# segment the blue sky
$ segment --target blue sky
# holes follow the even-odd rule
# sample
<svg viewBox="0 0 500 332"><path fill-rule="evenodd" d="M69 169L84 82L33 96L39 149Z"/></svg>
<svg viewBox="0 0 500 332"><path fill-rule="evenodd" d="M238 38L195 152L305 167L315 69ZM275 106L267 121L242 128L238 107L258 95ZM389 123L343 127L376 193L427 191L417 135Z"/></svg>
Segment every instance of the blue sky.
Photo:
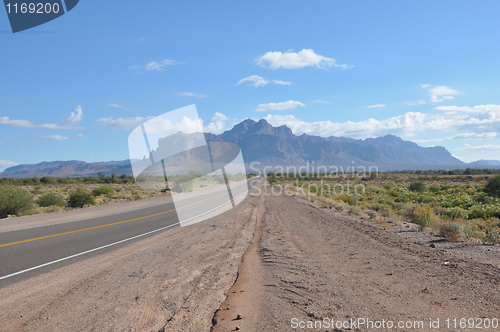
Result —
<svg viewBox="0 0 500 332"><path fill-rule="evenodd" d="M461 160L500 159L500 54L498 17L500 1L230 1L95 1L81 0L78 6L62 17L24 32L11 34L6 11L0 10L0 169L16 164L58 160L108 161L128 159L127 136L143 120L194 103L208 130L218 133L247 118L258 119L264 118L274 125L286 124L297 134L363 138L393 134L425 146L442 145Z"/></svg>

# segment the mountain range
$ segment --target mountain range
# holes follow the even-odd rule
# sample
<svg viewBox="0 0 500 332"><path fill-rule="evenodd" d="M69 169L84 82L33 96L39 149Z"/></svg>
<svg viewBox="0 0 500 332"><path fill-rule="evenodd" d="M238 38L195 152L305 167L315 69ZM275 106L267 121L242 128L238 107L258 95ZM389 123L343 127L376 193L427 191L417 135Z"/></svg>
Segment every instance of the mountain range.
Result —
<svg viewBox="0 0 500 332"><path fill-rule="evenodd" d="M249 172L268 167L302 166L313 163L317 166L335 166L339 167L356 166L377 166L379 170L436 169L450 169L470 167L483 167L500 166L500 161L494 160L481 160L468 164L458 159L443 147L422 147L412 142L406 141L394 135L387 135L382 137L362 139L356 139L332 136L328 137L322 137L303 134L299 136L293 134L290 128L286 126L274 127L264 119L257 121L247 119L219 135L206 133L205 137L207 142L228 142L236 144L240 147ZM64 161L44 162L33 165L19 165L11 167L0 173L1 177L67 176L91 176L100 173L107 175L112 173L121 174L132 174L130 159L120 161L88 163L81 161ZM166 148L163 143L166 139L159 139L159 149Z"/></svg>

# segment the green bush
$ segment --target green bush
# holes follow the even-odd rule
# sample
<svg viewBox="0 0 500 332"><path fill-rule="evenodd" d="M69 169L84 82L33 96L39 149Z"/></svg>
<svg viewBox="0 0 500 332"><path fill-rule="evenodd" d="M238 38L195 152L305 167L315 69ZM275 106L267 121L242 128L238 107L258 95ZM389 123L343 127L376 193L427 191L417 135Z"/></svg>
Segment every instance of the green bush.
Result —
<svg viewBox="0 0 500 332"><path fill-rule="evenodd" d="M40 177L40 182L44 183L45 184L53 184L57 183L57 179L55 177L45 176L41 178Z"/></svg>
<svg viewBox="0 0 500 332"><path fill-rule="evenodd" d="M92 193L94 196L98 196L105 195L110 197L114 197L116 196L116 192L114 188L107 186L101 186L94 189L93 189Z"/></svg>
<svg viewBox="0 0 500 332"><path fill-rule="evenodd" d="M16 215L18 216L29 213L33 207L33 196L28 192L20 189L16 189L7 187L0 187L0 218L5 218L9 215Z"/></svg>
<svg viewBox="0 0 500 332"><path fill-rule="evenodd" d="M410 192L411 191L418 192L422 192L426 190L426 187L424 183L420 182L412 182L409 187Z"/></svg>
<svg viewBox="0 0 500 332"><path fill-rule="evenodd" d="M439 191L440 189L438 186L434 185L430 186L429 189L430 191L435 193Z"/></svg>
<svg viewBox="0 0 500 332"><path fill-rule="evenodd" d="M459 207L454 207L446 210L445 215L449 216L452 219L467 219L469 216L469 211Z"/></svg>
<svg viewBox="0 0 500 332"><path fill-rule="evenodd" d="M88 192L84 190L80 190L84 188L78 188L77 191L71 193L69 197L68 206L73 208L82 207L86 205L91 205L95 204L94 197Z"/></svg>
<svg viewBox="0 0 500 332"><path fill-rule="evenodd" d="M490 179L485 187L484 191L488 194L492 196L500 197L500 176L496 176Z"/></svg>
<svg viewBox="0 0 500 332"><path fill-rule="evenodd" d="M372 210L368 210L370 211L367 211L367 215L368 215L370 219L374 219L377 218L377 212Z"/></svg>
<svg viewBox="0 0 500 332"><path fill-rule="evenodd" d="M46 207L55 205L56 206L65 207L67 203L66 202L61 196L56 193L52 192L51 193L47 193L43 195L37 200L37 204L42 207Z"/></svg>

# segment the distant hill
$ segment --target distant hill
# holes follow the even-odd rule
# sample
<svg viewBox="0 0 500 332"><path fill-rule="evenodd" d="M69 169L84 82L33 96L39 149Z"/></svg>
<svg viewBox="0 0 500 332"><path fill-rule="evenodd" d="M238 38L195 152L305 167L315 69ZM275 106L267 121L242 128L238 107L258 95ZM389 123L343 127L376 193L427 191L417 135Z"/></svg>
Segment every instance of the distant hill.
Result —
<svg viewBox="0 0 500 332"><path fill-rule="evenodd" d="M124 174L132 174L132 172L129 159L121 161L100 162L90 163L75 160L69 161L64 161L44 162L32 165L30 164L22 164L8 168L2 173L0 173L2 177L40 177L44 176L65 177L88 176L94 176L100 173L107 175L114 173L119 175Z"/></svg>
<svg viewBox="0 0 500 332"><path fill-rule="evenodd" d="M470 166L478 166L476 167L485 166L500 166L500 160L486 160L483 159L469 163Z"/></svg>
<svg viewBox="0 0 500 332"><path fill-rule="evenodd" d="M395 135L388 135L377 138L370 138L363 140L331 136L326 138L304 134L296 137L287 126L273 127L265 120L256 121L247 119L220 135L206 134L208 142L220 140L237 144L241 147L246 164L258 163L262 166L301 166L312 162L316 165L337 166L378 166L380 170L446 168L455 168L466 164L454 157L444 147L420 147L416 143L405 141Z"/></svg>
<svg viewBox="0 0 500 332"><path fill-rule="evenodd" d="M405 141L399 137L391 135L376 138L356 139L341 137L322 137L304 134L297 136L286 126L274 127L265 120L256 121L248 119L236 125L231 129L219 135L205 134L206 140L210 142L218 142L223 141L238 144L241 149L249 172L266 167L291 166L297 167L306 165L343 167L352 166L377 166L381 171L388 170L421 169L450 169L500 165L500 161L490 160L481 160L473 163L467 164L454 157L443 147L422 147L413 142ZM89 163L74 160L72 161L63 161L45 162L34 165L18 165L7 169L0 175L4 177L65 176L91 176L100 173L107 175L113 173L120 174L132 174L130 160ZM159 149L168 149L168 143L175 139L174 134L171 138L159 140Z"/></svg>

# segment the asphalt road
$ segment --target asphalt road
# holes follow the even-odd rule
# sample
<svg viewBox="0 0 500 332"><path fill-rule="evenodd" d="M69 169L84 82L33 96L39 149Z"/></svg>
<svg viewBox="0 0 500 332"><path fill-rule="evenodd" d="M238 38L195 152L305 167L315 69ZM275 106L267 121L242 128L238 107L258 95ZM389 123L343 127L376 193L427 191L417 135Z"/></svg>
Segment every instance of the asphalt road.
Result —
<svg viewBox="0 0 500 332"><path fill-rule="evenodd" d="M183 220L196 217L205 214L210 210L212 215L219 209L228 209L231 205L226 188L222 187L215 190L202 191L195 194L183 194L174 196L175 204L171 203L110 215L95 218L4 232L0 233L0 288L93 256L98 255L152 235L162 231L167 231L179 226L179 214ZM242 200L248 186L252 186L258 179L251 179L248 184L245 180L232 187L234 197L239 195Z"/></svg>

